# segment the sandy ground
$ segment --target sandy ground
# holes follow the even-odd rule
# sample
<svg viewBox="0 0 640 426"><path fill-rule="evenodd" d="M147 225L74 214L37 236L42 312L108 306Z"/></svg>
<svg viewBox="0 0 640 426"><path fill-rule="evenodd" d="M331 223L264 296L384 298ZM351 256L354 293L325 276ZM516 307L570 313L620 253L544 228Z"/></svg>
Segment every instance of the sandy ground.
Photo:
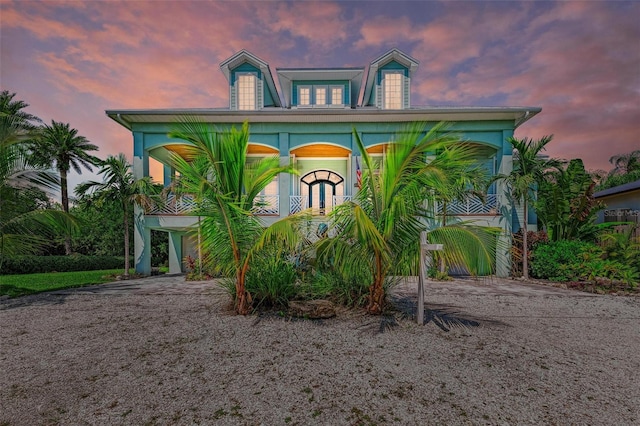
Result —
<svg viewBox="0 0 640 426"><path fill-rule="evenodd" d="M540 291L537 287L496 280L488 282L439 284L427 290L427 306L436 312L456 312L453 317L477 320L479 327L455 327L446 333L432 322L422 327L407 319L380 333L381 320L352 311L342 312L334 319L322 321L289 321L276 317L234 316L225 309L226 297L216 291L211 294L84 294L44 295L0 301L0 424L21 425L53 424L129 425L176 424L285 425L550 424L630 425L640 423L640 297L592 296L566 290ZM397 294L406 296L410 290L400 288Z"/></svg>

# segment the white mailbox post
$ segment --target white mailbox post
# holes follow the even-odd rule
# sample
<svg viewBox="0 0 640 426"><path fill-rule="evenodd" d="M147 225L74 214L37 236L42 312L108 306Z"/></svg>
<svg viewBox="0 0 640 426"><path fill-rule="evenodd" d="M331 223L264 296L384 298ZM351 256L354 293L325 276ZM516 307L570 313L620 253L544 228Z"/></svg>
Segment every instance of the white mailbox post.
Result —
<svg viewBox="0 0 640 426"><path fill-rule="evenodd" d="M420 237L420 262L419 266L418 289L417 324L424 325L424 287L427 274L426 261L427 263L427 252L434 251L439 251L443 250L443 244L429 244L427 240L427 233L423 230Z"/></svg>

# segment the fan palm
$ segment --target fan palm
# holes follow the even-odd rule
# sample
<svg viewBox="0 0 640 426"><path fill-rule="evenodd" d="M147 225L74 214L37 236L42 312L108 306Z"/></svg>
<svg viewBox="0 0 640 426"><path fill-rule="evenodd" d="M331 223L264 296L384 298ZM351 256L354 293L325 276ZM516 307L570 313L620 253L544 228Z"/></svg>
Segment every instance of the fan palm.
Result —
<svg viewBox="0 0 640 426"><path fill-rule="evenodd" d="M425 125L418 123L398 135L397 140L389 146L378 169L355 129L353 134L363 158L364 170L362 188L356 196L356 202L343 203L332 212L332 222L338 237L319 241L318 252L321 258L330 257L337 267L343 270L367 265L373 277L369 290L367 311L373 314L382 313L385 301L385 286L392 275L407 275L416 271L419 259L420 232L434 229L427 225L436 223L433 208L435 198L439 195L451 194L456 181L461 185L467 182L467 177L480 172L474 160L475 151L471 145L462 143L457 136L444 132L446 126L441 122L424 134ZM475 236L473 231L458 226L454 228L443 228L438 232L430 233L429 237L432 242L447 241L446 256L451 263L472 265L482 254L486 263L492 263L492 250L481 247L482 239Z"/></svg>
<svg viewBox="0 0 640 426"><path fill-rule="evenodd" d="M47 167L54 167L59 171L62 208L65 213L69 213L68 178L68 173L72 169L80 175L83 167L91 171L93 165L97 165L100 161L97 157L90 155L88 151L97 151L99 147L90 143L88 139L78 134L78 130L70 127L68 123L57 122L53 120L50 126L46 124L40 131L40 135L31 146L32 154L36 161ZM65 254L71 254L71 240L70 235L65 235Z"/></svg>
<svg viewBox="0 0 640 426"><path fill-rule="evenodd" d="M548 170L560 168L561 162L555 159L543 158L541 154L552 140L553 136L549 135L537 140L525 138L520 140L513 137L507 139L515 151L512 171L507 175L498 175L494 179L504 181L512 198L516 204L521 205L523 209L523 253L522 257L523 277L528 280L528 239L527 234L528 206L536 200L536 189L546 178Z"/></svg>
<svg viewBox="0 0 640 426"><path fill-rule="evenodd" d="M14 203L16 192L31 187L46 191L50 193L58 188L59 183L54 173L32 163L25 145L34 135L36 127L32 122L40 120L36 117L23 111L29 105L21 101L13 101L15 95L4 90L0 95L0 269L4 256L35 253L49 243L49 239L59 231L69 232L77 228L76 222L68 215L63 212L52 210L37 210L26 212L17 210Z"/></svg>
<svg viewBox="0 0 640 426"><path fill-rule="evenodd" d="M246 291L245 282L252 257L267 243L276 239L290 246L294 246L297 238L296 227L297 217L291 216L277 222L266 228L252 211L260 192L281 173L297 173L290 165L280 166L278 156L267 157L256 161L248 161L249 127L245 122L241 129L232 128L228 131L217 131L209 125L190 118L184 118L168 136L187 141L190 149L187 158L176 155L171 155L171 164L180 175L172 187L177 194L188 194L194 197L197 208L196 214L202 217L201 226L201 248L206 254L210 267L235 278L235 309L240 314L247 314L251 308L251 295Z"/></svg>
<svg viewBox="0 0 640 426"><path fill-rule="evenodd" d="M75 192L79 197L90 193L95 194L97 200L110 200L121 204L123 214L124 252L125 261L124 270L124 277L129 278L130 259L129 223L132 210L132 204L145 208L150 208L153 202L152 196L158 192L156 187L148 176L137 180L131 171L131 167L123 153L116 156L108 156L106 160L102 161L98 173L103 176L103 182L92 181L84 182L77 186Z"/></svg>

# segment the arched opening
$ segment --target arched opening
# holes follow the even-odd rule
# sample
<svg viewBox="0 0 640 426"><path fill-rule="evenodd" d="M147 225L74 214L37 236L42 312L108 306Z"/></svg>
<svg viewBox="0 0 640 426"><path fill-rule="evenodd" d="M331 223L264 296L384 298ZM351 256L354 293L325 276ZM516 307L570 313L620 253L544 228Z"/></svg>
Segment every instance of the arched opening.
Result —
<svg viewBox="0 0 640 426"><path fill-rule="evenodd" d="M341 203L344 197L344 178L335 172L328 170L317 170L308 173L301 178L301 194L307 204L307 208L312 208L315 214L324 215L328 213L334 206Z"/></svg>

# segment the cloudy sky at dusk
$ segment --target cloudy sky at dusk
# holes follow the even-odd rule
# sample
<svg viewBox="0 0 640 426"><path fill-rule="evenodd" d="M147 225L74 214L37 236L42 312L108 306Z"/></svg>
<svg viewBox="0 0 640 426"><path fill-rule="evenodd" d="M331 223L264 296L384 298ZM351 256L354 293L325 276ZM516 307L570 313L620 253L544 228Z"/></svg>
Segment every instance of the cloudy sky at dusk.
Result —
<svg viewBox="0 0 640 426"><path fill-rule="evenodd" d="M444 1L317 1L293 2L271 1L122 1L0 1L0 85L31 105L27 111L43 119L67 122L99 147L99 157L123 152L131 159L133 141L129 132L105 116L104 109L191 108L225 107L228 103L227 83L219 68L220 61L245 48L275 67L326 67L363 66L395 46L421 62L412 80L413 106L540 106L543 112L517 130L516 137L556 135L547 152L554 157L583 159L587 168L610 170L608 158L640 147L640 1ZM82 176L71 175L72 185L96 176L84 171Z"/></svg>

